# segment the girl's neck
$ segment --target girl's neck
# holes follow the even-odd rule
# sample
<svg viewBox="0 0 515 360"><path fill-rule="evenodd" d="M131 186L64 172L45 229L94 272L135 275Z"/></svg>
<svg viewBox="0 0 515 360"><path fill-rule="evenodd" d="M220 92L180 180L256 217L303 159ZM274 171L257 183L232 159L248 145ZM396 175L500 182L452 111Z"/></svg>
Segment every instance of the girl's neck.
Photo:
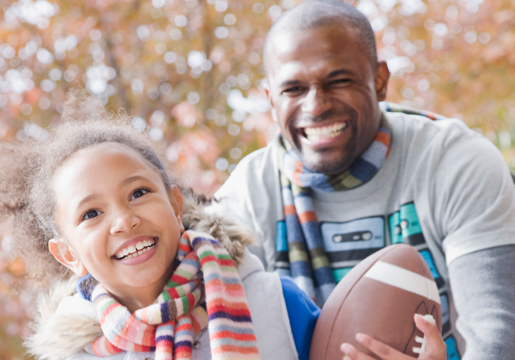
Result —
<svg viewBox="0 0 515 360"><path fill-rule="evenodd" d="M165 285L168 281L170 279L171 273L170 273L158 282L134 289L122 291L105 287L113 297L118 300L118 302L127 308L132 314L137 310L147 307L154 303L163 290Z"/></svg>
<svg viewBox="0 0 515 360"><path fill-rule="evenodd" d="M130 313L134 313L135 311L146 307L154 303L157 298L163 289L161 287L161 290L157 292L151 292L146 289L141 289L141 292L138 292L138 294L126 295L117 294L110 291L111 295L117 299L119 303L128 308Z"/></svg>

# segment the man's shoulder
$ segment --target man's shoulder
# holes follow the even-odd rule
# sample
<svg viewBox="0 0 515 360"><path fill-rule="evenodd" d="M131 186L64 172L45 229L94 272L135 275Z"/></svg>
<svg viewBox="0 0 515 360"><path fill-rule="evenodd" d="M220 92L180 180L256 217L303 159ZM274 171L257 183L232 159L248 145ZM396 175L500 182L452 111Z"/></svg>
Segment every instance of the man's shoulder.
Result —
<svg viewBox="0 0 515 360"><path fill-rule="evenodd" d="M277 169L276 150L273 144L268 144L266 147L256 150L243 158L238 164L231 174L229 178L253 177L268 174Z"/></svg>
<svg viewBox="0 0 515 360"><path fill-rule="evenodd" d="M238 163L238 167L246 166L259 167L275 165L276 163L275 158L276 154L276 150L273 141L263 148L254 151L246 156Z"/></svg>
<svg viewBox="0 0 515 360"><path fill-rule="evenodd" d="M505 173L507 168L501 153L490 140L470 128L460 119L444 118L432 119L422 115L399 112L385 112L388 122L391 126L393 143L391 161L402 163L406 172L414 171L421 176L430 176L434 177L439 174L448 180L453 179L453 173L457 177L461 177L465 171L493 172L502 177L501 173Z"/></svg>
<svg viewBox="0 0 515 360"><path fill-rule="evenodd" d="M235 193L248 192L250 188L255 192L259 192L259 189L270 188L274 188L274 176L271 175L278 172L277 168L276 151L273 144L269 144L265 147L255 151L243 158L238 164L229 177L215 195L215 197L226 196L230 194L234 195Z"/></svg>
<svg viewBox="0 0 515 360"><path fill-rule="evenodd" d="M413 114L398 112L386 112L387 119L395 128L393 129L402 132L413 131L417 132L422 131L430 131L434 133L440 133L443 135L452 135L454 136L464 134L474 136L478 135L475 131L471 130L462 120L453 118L448 118L432 119L420 114Z"/></svg>
<svg viewBox="0 0 515 360"><path fill-rule="evenodd" d="M420 114L413 114L398 112L386 112L386 116L390 125L392 126L394 141L404 143L406 147L410 148L415 147L419 149L425 148L426 150L430 148L435 148L439 150L446 150L452 147L457 148L461 146L466 146L470 143L485 142L490 143L487 139L468 127L462 120L453 118L444 118L432 119Z"/></svg>

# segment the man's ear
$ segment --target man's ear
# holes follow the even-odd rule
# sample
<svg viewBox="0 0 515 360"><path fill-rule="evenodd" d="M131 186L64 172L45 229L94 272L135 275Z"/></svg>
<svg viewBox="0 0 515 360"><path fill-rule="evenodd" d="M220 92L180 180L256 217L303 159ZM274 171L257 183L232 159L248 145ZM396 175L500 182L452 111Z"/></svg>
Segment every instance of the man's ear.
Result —
<svg viewBox="0 0 515 360"><path fill-rule="evenodd" d="M184 230L184 227L182 219L183 219L183 198L181 193L177 186L173 185L169 190L168 193L171 205L172 205L174 212L181 227L181 234Z"/></svg>
<svg viewBox="0 0 515 360"><path fill-rule="evenodd" d="M278 123L277 111L276 110L274 107L274 104L271 92L269 86L268 79L266 79L263 84L263 89L266 95L270 102L271 108L270 112L273 120L274 122Z"/></svg>
<svg viewBox="0 0 515 360"><path fill-rule="evenodd" d="M376 68L374 79L375 84L376 96L378 101L383 101L386 99L387 91L387 86L390 75L389 69L385 61L379 61Z"/></svg>
<svg viewBox="0 0 515 360"><path fill-rule="evenodd" d="M270 103L273 109L274 106L273 99L268 78L265 78L263 82L262 83L262 87L264 91L266 96L270 102Z"/></svg>
<svg viewBox="0 0 515 360"><path fill-rule="evenodd" d="M62 239L58 238L59 239L51 239L49 242L49 250L56 259L58 261L66 267L74 272L77 276L81 277L87 274L89 272L79 259L74 250Z"/></svg>

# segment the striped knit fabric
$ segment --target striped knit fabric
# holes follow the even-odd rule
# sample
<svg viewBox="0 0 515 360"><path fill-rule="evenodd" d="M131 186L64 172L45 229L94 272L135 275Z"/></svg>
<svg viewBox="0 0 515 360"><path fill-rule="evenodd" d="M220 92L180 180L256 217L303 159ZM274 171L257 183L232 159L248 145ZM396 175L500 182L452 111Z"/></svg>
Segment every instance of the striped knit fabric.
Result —
<svg viewBox="0 0 515 360"><path fill-rule="evenodd" d="M155 360L191 359L193 336L207 326L209 333L212 358L217 360L240 359L259 359L257 343L245 294L235 264L223 246L207 234L190 231L183 232L177 256L178 264L169 281L155 303L132 314L109 294L102 284L96 284L90 297L97 310L102 330L104 335L87 346L85 350L90 353L101 357L113 355L125 351L155 351ZM205 301L202 295L202 286L205 290Z"/></svg>
<svg viewBox="0 0 515 360"><path fill-rule="evenodd" d="M412 108L397 104L393 103L385 102L380 102L379 105L382 111L387 112L395 112L421 116L426 117L432 120L439 120L446 119L446 117L432 112L418 109Z"/></svg>
<svg viewBox="0 0 515 360"><path fill-rule="evenodd" d="M323 305L335 286L335 281L324 245L311 197L311 188L331 192L355 188L371 179L381 167L390 150L391 132L383 119L379 130L374 140L367 150L352 164L348 170L340 174L331 176L321 173L314 173L304 166L299 156L281 136L277 137L278 158L287 243L283 244L277 244L278 254L282 251L288 251L288 260L276 258L276 271L283 276L291 276L298 286L320 305Z"/></svg>

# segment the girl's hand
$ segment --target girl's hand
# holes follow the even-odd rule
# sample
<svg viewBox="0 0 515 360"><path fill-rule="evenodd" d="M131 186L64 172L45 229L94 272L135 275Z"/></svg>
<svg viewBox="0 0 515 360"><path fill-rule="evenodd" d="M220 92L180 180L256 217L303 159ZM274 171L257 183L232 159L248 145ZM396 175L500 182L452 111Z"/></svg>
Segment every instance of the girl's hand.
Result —
<svg viewBox="0 0 515 360"><path fill-rule="evenodd" d="M417 328L422 331L425 336L427 344L425 352L418 357L418 359L429 360L446 360L447 356L446 351L446 346L436 326L425 320L423 316L416 314L414 318L415 322ZM381 359L386 360L412 360L414 358L402 353L379 341L374 339L367 335L363 334L356 334L356 340L362 345L367 348ZM343 343L340 349L345 355L343 360L375 360L375 359L361 352L351 345L347 343Z"/></svg>

